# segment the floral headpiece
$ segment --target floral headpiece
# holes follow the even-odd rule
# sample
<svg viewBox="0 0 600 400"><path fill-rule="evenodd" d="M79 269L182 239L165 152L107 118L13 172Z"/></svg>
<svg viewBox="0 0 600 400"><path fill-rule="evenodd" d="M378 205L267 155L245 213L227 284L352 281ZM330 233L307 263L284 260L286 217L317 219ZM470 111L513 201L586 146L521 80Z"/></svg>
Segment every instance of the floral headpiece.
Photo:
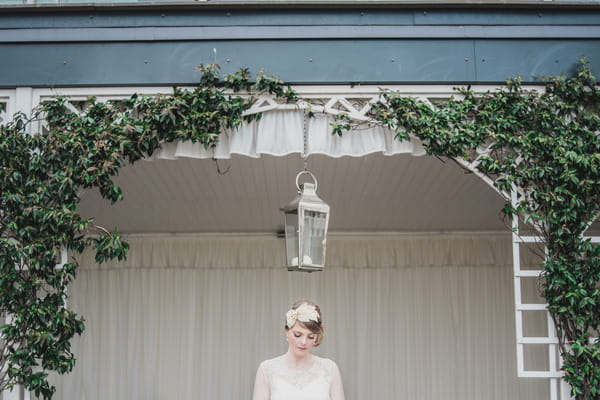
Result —
<svg viewBox="0 0 600 400"><path fill-rule="evenodd" d="M286 314L286 324L288 328L292 328L296 321L307 322L311 321L319 322L319 314L315 307L305 302L295 309L289 310Z"/></svg>

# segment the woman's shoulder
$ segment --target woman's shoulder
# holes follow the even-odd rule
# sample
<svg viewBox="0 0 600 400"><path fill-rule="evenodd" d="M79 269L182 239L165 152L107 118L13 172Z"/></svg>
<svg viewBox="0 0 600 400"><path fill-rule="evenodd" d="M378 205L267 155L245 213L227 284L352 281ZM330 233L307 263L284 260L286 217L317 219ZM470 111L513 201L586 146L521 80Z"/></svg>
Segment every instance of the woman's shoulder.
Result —
<svg viewBox="0 0 600 400"><path fill-rule="evenodd" d="M321 363L325 365L329 365L331 366L336 365L335 361L334 361L331 359L313 355L314 358L315 356L316 361Z"/></svg>
<svg viewBox="0 0 600 400"><path fill-rule="evenodd" d="M327 381L331 383L336 376L339 375L339 371L337 365L332 359L315 356L316 358L312 371L319 375L324 377Z"/></svg>
<svg viewBox="0 0 600 400"><path fill-rule="evenodd" d="M266 372L266 371L270 371L274 369L280 368L283 362L283 355L269 359L265 360L260 363L259 368Z"/></svg>
<svg viewBox="0 0 600 400"><path fill-rule="evenodd" d="M334 370L338 368L336 363L332 359L321 357L314 355L315 359L316 359L315 363L319 364L320 366L328 371L330 371Z"/></svg>

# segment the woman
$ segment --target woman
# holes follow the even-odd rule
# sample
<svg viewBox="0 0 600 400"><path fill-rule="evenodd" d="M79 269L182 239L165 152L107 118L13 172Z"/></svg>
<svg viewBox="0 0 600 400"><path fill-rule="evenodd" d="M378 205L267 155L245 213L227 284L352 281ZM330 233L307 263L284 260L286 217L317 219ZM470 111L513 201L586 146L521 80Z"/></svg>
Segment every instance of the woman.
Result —
<svg viewBox="0 0 600 400"><path fill-rule="evenodd" d="M319 307L311 301L302 300L293 304L286 314L285 335L289 344L287 352L281 356L262 362L258 369L255 383L253 400L344 400L344 396L340 373L336 364L331 360L319 357L310 353L312 349L321 343L323 335L322 317Z"/></svg>

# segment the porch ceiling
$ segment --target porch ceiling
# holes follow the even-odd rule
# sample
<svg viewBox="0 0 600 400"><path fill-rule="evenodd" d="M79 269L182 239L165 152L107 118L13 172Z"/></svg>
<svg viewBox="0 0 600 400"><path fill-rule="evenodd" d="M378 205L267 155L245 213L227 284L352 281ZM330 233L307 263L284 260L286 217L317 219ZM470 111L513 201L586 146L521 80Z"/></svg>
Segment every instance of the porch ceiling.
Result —
<svg viewBox="0 0 600 400"><path fill-rule="evenodd" d="M298 154L285 157L263 156L259 158L236 156L229 160L218 161L194 159L144 161L124 168L116 180L123 190L124 200L112 206L94 192L85 193L81 205L83 215L96 217L96 224L106 228L118 227L124 233L195 233L224 232L273 233L282 230L282 218L279 208L291 200L295 194L295 176L304 166ZM330 230L336 232L483 231L508 230L499 212L504 200L475 176L467 173L451 161L428 157L416 157L408 155L384 156L378 153L366 156L334 158L312 155L309 159L309 168L318 178L318 195L331 206Z"/></svg>

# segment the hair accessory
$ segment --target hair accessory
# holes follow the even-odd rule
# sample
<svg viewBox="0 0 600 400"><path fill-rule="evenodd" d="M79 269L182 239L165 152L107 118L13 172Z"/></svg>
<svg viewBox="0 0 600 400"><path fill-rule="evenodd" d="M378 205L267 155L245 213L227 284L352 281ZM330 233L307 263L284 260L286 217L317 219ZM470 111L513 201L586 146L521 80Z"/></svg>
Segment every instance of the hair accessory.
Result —
<svg viewBox="0 0 600 400"><path fill-rule="evenodd" d="M286 324L288 328L291 328L297 321L306 322L312 321L319 322L319 314L314 306L310 305L307 302L303 303L295 309L289 310L286 314Z"/></svg>

